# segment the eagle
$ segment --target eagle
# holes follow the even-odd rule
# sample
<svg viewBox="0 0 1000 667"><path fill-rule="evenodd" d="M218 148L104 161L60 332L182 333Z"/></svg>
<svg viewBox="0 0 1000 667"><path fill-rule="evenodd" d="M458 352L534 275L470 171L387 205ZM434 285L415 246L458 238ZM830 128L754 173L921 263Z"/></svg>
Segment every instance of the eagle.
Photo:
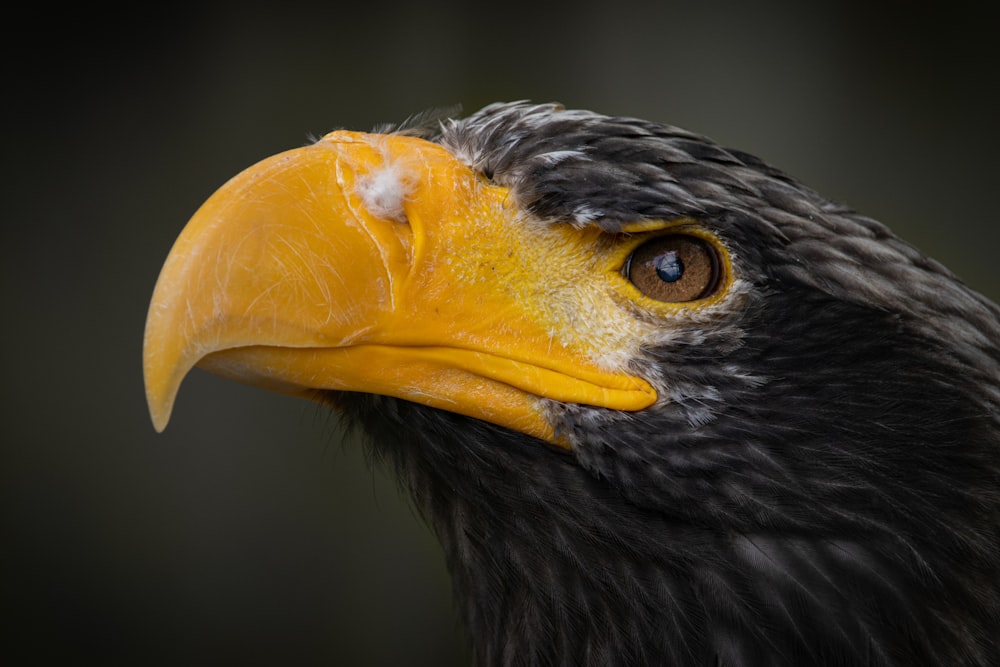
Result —
<svg viewBox="0 0 1000 667"><path fill-rule="evenodd" d="M440 542L476 665L878 665L998 665L1000 634L1000 308L875 220L827 199L762 160L674 126L524 101L492 104L466 117L431 116L366 132L339 130L253 165L216 190L185 226L164 263L149 308L144 339L144 377L153 426L164 429L182 379L195 365L229 379L330 405L363 434L377 461L391 468Z"/></svg>

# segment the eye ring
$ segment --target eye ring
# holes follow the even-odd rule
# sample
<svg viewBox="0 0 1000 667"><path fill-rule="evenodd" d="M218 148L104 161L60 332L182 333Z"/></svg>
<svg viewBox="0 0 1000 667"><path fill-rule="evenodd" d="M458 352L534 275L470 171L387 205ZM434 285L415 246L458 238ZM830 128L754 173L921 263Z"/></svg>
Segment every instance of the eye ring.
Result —
<svg viewBox="0 0 1000 667"><path fill-rule="evenodd" d="M624 275L642 294L657 301L680 303L694 301L708 297L715 293L721 284L722 264L717 250L706 239L689 234L670 234L653 238L640 245L629 255L624 267Z"/></svg>

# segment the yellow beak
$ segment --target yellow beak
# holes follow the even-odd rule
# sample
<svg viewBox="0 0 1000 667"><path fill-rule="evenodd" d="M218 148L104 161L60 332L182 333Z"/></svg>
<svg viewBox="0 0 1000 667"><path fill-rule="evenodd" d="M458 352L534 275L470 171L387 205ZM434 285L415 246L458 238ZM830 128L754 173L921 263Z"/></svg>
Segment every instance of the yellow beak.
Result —
<svg viewBox="0 0 1000 667"><path fill-rule="evenodd" d="M148 404L156 430L165 428L181 381L194 365L240 381L285 393L318 399L324 389L384 394L478 418L557 443L541 398L632 411L654 402L656 394L646 381L599 365L595 351L575 338L558 335L566 320L558 288L542 280L550 262L591 270L578 259L592 241L587 232L560 225L546 227L544 242L536 236L541 224L524 220L506 189L489 183L437 144L406 136L334 132L315 144L266 159L230 180L199 209L178 238L162 269L150 306L144 339L144 369Z"/></svg>

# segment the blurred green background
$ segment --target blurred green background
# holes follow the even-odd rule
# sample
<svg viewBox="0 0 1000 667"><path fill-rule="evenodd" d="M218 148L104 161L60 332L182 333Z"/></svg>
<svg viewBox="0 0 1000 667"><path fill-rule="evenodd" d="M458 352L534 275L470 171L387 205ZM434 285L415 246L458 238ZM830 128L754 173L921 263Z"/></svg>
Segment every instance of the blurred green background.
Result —
<svg viewBox="0 0 1000 667"><path fill-rule="evenodd" d="M1000 297L997 251L998 58L987 4L958 1L925 13L911 4L876 11L871 3L644 3L622 0L557 11L537 2L319 5L206 4L191 12L156 4L133 14L68 8L33 16L12 14L6 22L3 180L5 213L2 264L4 394L0 467L2 550L0 661L6 664L250 665L255 664L459 665L468 661L438 547L385 473L370 468L356 443L344 442L335 416L310 404L238 386L197 371L186 380L166 434L154 434L144 404L140 358L145 309L162 261L187 218L214 189L245 166L335 128L366 129L429 108L461 104L468 113L494 100L532 99L669 122L759 155L828 195L879 219L993 299Z"/></svg>

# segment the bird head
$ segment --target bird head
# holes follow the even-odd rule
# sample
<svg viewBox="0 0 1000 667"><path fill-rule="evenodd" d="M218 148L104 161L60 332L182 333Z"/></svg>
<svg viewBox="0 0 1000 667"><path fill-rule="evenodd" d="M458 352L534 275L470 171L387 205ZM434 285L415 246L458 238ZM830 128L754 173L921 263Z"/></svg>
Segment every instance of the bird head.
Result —
<svg viewBox="0 0 1000 667"><path fill-rule="evenodd" d="M463 611L482 663L503 662L511 649L575 660L722 660L724 664L754 664L775 655L847 656L880 664L923 656L978 655L996 624L1000 499L1000 310L877 222L830 201L755 158L674 127L549 105L494 104L466 118L372 134L340 131L252 166L223 186L194 215L167 258L150 306L143 351L147 396L156 429L165 427L182 379L195 365L245 383L329 403L366 430L377 453L390 458L443 543ZM943 630L935 648L912 630L929 625ZM503 613L525 620L504 626Z"/></svg>

